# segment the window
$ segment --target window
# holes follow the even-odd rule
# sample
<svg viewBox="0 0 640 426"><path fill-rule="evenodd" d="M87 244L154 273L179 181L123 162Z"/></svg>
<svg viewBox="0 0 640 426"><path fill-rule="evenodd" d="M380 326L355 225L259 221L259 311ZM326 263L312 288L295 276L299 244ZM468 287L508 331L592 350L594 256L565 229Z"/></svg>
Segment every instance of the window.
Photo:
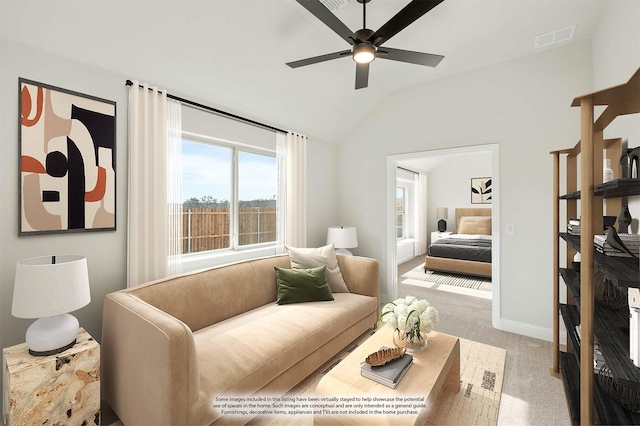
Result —
<svg viewBox="0 0 640 426"><path fill-rule="evenodd" d="M182 156L183 162L183 253L192 253L216 250L234 250L267 243L273 245L276 239L276 210L277 176L276 160L273 153L255 152L242 148L221 145L195 140L183 140Z"/></svg>
<svg viewBox="0 0 640 426"><path fill-rule="evenodd" d="M396 187L396 235L398 239L405 238L406 234L405 230L406 228L406 188L402 187Z"/></svg>
<svg viewBox="0 0 640 426"><path fill-rule="evenodd" d="M261 154L239 151L238 156L238 223L238 246L276 241L276 204L277 182L277 166L275 157Z"/></svg>

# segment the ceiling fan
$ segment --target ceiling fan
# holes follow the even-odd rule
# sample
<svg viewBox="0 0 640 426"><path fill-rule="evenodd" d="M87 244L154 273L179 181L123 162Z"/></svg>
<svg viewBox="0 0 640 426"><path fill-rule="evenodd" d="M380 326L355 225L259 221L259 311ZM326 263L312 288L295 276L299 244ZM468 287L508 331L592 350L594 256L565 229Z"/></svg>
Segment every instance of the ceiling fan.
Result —
<svg viewBox="0 0 640 426"><path fill-rule="evenodd" d="M439 4L445 0L413 0L375 32L366 28L366 4L371 0L357 0L363 7L363 28L354 33L342 22L319 0L295 0L352 46L351 49L287 63L288 67L295 68L344 57L351 56L356 63L356 73L355 90L368 87L369 65L376 57L386 59L433 67L437 66L445 56L384 47L380 45L384 43Z"/></svg>

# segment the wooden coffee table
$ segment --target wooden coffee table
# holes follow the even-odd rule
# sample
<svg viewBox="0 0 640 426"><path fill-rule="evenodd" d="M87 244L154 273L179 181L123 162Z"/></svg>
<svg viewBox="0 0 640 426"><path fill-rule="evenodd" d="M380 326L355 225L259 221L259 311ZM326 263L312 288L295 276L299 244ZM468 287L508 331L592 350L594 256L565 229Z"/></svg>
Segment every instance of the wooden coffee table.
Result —
<svg viewBox="0 0 640 426"><path fill-rule="evenodd" d="M352 352L321 379L316 390L317 404L337 404L337 407L325 410L331 414L318 414L314 416L314 425L348 425L361 424L372 425L376 424L393 425L423 425L442 388L452 392L458 392L460 388L460 343L458 338L437 332L429 332L427 349L412 354L415 361L394 390L360 375L360 367L367 355L378 350L382 346L393 347L393 330L385 325ZM345 404L344 409L338 404ZM335 398L339 401L328 401Z"/></svg>

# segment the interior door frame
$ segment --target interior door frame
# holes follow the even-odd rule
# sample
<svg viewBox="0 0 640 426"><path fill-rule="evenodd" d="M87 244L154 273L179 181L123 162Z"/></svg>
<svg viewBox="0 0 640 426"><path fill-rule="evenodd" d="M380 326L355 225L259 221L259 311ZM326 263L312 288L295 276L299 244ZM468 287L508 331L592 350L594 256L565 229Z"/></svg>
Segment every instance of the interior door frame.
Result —
<svg viewBox="0 0 640 426"><path fill-rule="evenodd" d="M500 304L500 240L501 236L500 221L500 192L499 143L469 146L391 155L387 156L387 175L386 179L387 185L387 195L386 210L387 224L386 228L387 234L387 298L393 300L398 297L397 256L396 249L395 204L396 171L399 162L403 160L441 156L455 154L470 154L484 152L490 152L492 156L492 232L493 236L492 253L492 326L497 329L501 329L500 322L501 315Z"/></svg>

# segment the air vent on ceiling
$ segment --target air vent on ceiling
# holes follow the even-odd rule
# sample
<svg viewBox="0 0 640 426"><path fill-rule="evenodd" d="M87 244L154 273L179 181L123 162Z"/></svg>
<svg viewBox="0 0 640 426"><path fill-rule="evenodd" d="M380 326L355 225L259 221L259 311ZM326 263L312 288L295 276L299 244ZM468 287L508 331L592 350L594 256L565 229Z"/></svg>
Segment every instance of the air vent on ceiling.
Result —
<svg viewBox="0 0 640 426"><path fill-rule="evenodd" d="M334 11L339 9L349 4L351 0L320 0L322 4L330 10L330 11Z"/></svg>
<svg viewBox="0 0 640 426"><path fill-rule="evenodd" d="M562 42L567 41L573 38L576 28L576 24L568 27L564 28L540 35L536 36L534 43L536 49L549 46L558 43Z"/></svg>

